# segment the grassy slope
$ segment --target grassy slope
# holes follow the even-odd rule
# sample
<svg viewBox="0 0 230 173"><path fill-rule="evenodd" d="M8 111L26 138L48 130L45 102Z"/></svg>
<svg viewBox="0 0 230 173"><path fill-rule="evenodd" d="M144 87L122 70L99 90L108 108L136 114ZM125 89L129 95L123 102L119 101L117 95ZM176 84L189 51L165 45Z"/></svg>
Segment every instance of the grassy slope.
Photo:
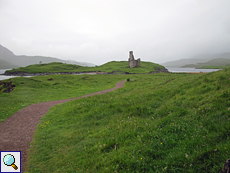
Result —
<svg viewBox="0 0 230 173"><path fill-rule="evenodd" d="M31 146L27 172L124 172L217 172L222 168L223 164L229 157L229 152L230 118L229 114L230 104L230 94L229 83L230 69L226 69L221 71L205 74L163 74L141 75L130 75L131 81L125 83L125 87L107 94L73 101L60 105L54 107L42 118L41 123L37 125L37 130Z"/></svg>
<svg viewBox="0 0 230 173"><path fill-rule="evenodd" d="M205 63L190 64L182 66L184 68L189 68L187 67L195 68L199 68L204 69L202 68L209 69L211 68L216 69L216 68L221 69L226 68L226 66L230 64L230 59L218 58L219 59L214 59L209 61Z"/></svg>
<svg viewBox="0 0 230 173"><path fill-rule="evenodd" d="M86 71L84 72L94 71L98 71L109 72L116 71L121 72L140 73L147 73L151 71L155 71L156 69L160 69L164 68L164 67L158 64L153 63L149 62L141 62L141 67L138 67L131 69L128 67L128 62L126 61L113 61L109 62L100 66L94 67L86 67L75 65L58 63L40 64L31 65L26 67L21 67L16 69L10 70L8 71L15 72L22 72L33 73L52 72L81 72Z"/></svg>
<svg viewBox="0 0 230 173"><path fill-rule="evenodd" d="M12 78L11 80L16 87L10 94L0 92L0 122L4 121L7 118L13 115L17 111L31 104L48 101L54 100L58 100L76 97L95 92L106 89L115 87L116 82L126 79L125 76L114 76L112 80L109 76L106 77L98 75L90 76L92 75L50 75L48 76L39 76L28 78L20 77ZM48 81L49 77L54 79L52 81ZM9 81L8 79L4 81Z"/></svg>

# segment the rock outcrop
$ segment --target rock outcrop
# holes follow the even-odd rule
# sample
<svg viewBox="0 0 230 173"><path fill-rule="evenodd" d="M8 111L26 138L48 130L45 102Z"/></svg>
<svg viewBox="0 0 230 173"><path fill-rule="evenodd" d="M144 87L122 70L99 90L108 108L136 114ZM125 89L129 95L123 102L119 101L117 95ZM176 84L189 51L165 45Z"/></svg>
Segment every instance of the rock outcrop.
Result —
<svg viewBox="0 0 230 173"><path fill-rule="evenodd" d="M9 93L13 91L14 87L17 87L11 83L13 82L11 81L3 81L5 82L0 81L0 91L7 93Z"/></svg>
<svg viewBox="0 0 230 173"><path fill-rule="evenodd" d="M156 71L150 71L149 74L154 73L169 73L168 69L164 68L162 69L156 69Z"/></svg>
<svg viewBox="0 0 230 173"><path fill-rule="evenodd" d="M230 159L228 159L223 166L222 172L221 170L220 173L230 173Z"/></svg>

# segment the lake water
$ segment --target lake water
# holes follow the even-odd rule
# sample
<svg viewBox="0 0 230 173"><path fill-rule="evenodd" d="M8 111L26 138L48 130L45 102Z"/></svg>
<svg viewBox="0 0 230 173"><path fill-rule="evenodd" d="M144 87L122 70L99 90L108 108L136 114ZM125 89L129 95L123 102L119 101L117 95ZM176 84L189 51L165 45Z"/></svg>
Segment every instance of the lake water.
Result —
<svg viewBox="0 0 230 173"><path fill-rule="evenodd" d="M200 69L190 68L186 68L172 67L166 67L170 73L171 72L181 73L190 72L204 72L204 73L217 71L220 69Z"/></svg>
<svg viewBox="0 0 230 173"><path fill-rule="evenodd" d="M11 79L9 78L20 77L18 76L11 76L1 75L2 74L4 74L6 70L11 70L9 69L0 69L0 75L0 80ZM88 74L92 75L97 74L93 72L91 73L87 73ZM81 75L86 73L84 73L81 73L77 74L73 74L76 75ZM23 76L26 77L32 77L30 76Z"/></svg>
<svg viewBox="0 0 230 173"><path fill-rule="evenodd" d="M6 70L11 70L9 69L0 69L0 75L0 80L3 80L15 77L18 77L16 76L9 76L1 75L2 74L4 74Z"/></svg>

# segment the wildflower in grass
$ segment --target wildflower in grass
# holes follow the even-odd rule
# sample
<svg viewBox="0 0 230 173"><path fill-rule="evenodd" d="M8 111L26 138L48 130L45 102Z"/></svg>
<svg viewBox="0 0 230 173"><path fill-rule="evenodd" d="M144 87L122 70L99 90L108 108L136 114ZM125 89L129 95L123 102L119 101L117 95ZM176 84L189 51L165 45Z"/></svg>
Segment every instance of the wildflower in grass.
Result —
<svg viewBox="0 0 230 173"><path fill-rule="evenodd" d="M161 144L162 144L162 143L161 142Z"/></svg>
<svg viewBox="0 0 230 173"><path fill-rule="evenodd" d="M142 161L142 158L141 159Z"/></svg>

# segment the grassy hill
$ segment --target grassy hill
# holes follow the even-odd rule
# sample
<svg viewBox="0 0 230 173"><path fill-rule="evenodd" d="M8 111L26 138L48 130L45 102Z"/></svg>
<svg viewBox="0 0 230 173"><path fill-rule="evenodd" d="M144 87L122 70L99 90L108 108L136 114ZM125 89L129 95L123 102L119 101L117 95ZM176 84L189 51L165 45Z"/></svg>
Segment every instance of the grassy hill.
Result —
<svg viewBox="0 0 230 173"><path fill-rule="evenodd" d="M124 75L85 75L81 76L75 75L62 75L40 76L29 78L20 77L11 79L16 86L12 93L8 94L0 92L0 119L4 120L18 110L30 104L45 101L75 97L100 90L114 87L116 82L129 78L131 82L126 82L124 87L113 92L73 101L55 106L43 117L37 127L34 138L31 144L26 173L39 172L62 172L157 172L206 172L215 173L220 171L225 161L229 159L230 121L230 92L229 85L230 67L220 71L206 74L173 74L169 73ZM53 78L52 82L47 80Z"/></svg>
<svg viewBox="0 0 230 173"><path fill-rule="evenodd" d="M190 64L182 66L182 68L192 67L195 68L222 68L220 69L224 68L230 64L230 59L219 58L217 59L213 59L204 63Z"/></svg>
<svg viewBox="0 0 230 173"><path fill-rule="evenodd" d="M126 72L133 73L147 73L151 71L155 71L157 69L163 69L164 67L158 64L153 63L149 62L141 62L141 67L129 68L128 63L128 61L111 61L100 66L92 67L85 67L77 65L69 64L65 64L56 62L47 64L37 64L10 70L6 72L17 72L36 73L55 72L90 72L94 71L109 72L122 73Z"/></svg>

